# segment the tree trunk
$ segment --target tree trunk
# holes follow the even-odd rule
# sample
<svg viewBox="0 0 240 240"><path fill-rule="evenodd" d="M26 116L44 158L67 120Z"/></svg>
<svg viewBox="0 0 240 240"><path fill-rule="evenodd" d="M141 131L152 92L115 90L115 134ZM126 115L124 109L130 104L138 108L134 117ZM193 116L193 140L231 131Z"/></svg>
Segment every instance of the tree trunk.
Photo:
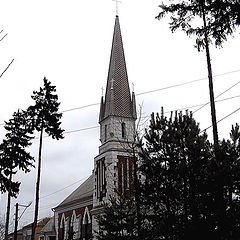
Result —
<svg viewBox="0 0 240 240"><path fill-rule="evenodd" d="M34 220L32 224L32 229L31 240L34 240L35 233L37 225L38 216L39 202L40 182L41 167L41 163L42 147L43 129L43 127L41 128L40 137L39 149L38 164L38 171L37 175L36 190L35 208L35 211Z"/></svg>
<svg viewBox="0 0 240 240"><path fill-rule="evenodd" d="M206 25L206 19L204 7L203 5L202 9L204 28L205 29L204 34L204 38L206 54L207 62L208 73L209 85L210 100L211 110L212 123L213 131L213 137L214 141L215 153L217 156L216 152L218 148L218 134L216 118L216 113L214 97L213 82L212 75L212 71L210 54L209 47L208 36L206 30L207 26Z"/></svg>
<svg viewBox="0 0 240 240"><path fill-rule="evenodd" d="M221 169L219 154L218 132L217 128L216 115L214 96L213 85L212 76L212 72L210 54L209 48L208 35L206 30L207 28L205 10L205 1L203 0L202 11L202 15L204 26L204 37L206 54L208 71L209 84L210 100L211 108L212 124L213 130L214 148L215 154L216 164L219 169L216 171L221 171L220 167ZM217 189L215 193L214 194L216 197L217 206L217 210L216 214L217 214L218 229L219 239L223 239L224 237L224 232L225 226L224 221L226 216L226 212L224 204L224 200L223 185L218 183L222 183L221 177L222 176L218 175L216 177Z"/></svg>
<svg viewBox="0 0 240 240"><path fill-rule="evenodd" d="M5 240L9 239L8 238L9 223L10 213L11 196L11 188L12 176L12 172L9 177L9 187L8 192L7 207L6 219L5 230Z"/></svg>
<svg viewBox="0 0 240 240"><path fill-rule="evenodd" d="M15 225L14 236L14 240L17 240L17 235L18 221L18 203L16 203L15 219Z"/></svg>

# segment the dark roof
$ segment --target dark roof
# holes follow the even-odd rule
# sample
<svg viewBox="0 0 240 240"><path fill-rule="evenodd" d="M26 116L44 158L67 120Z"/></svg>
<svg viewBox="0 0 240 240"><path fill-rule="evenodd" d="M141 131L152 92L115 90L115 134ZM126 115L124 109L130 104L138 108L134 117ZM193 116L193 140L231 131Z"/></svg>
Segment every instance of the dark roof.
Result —
<svg viewBox="0 0 240 240"><path fill-rule="evenodd" d="M131 118L136 118L136 109L134 95L131 97L128 80L127 71L125 60L123 45L120 27L119 21L119 17L116 15L113 37L111 54L108 74L107 85L105 96L105 101L102 97L99 121L100 123L104 119L109 116L117 116Z"/></svg>
<svg viewBox="0 0 240 240"><path fill-rule="evenodd" d="M45 226L45 225L50 219L50 217L44 217L46 218L39 219L37 222L37 226L41 227ZM31 228L32 227L32 223L31 223L29 224L28 224L24 226L23 226L22 230L23 229Z"/></svg>
<svg viewBox="0 0 240 240"><path fill-rule="evenodd" d="M93 175L92 175L84 182L74 191L61 203L54 209L66 206L79 201L84 200L92 199L93 195Z"/></svg>

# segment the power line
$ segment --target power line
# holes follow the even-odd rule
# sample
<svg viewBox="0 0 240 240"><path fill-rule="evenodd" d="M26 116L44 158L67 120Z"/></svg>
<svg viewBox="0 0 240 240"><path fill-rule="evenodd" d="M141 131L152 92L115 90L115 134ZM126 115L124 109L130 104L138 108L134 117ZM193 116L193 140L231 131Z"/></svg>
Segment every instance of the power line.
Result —
<svg viewBox="0 0 240 240"><path fill-rule="evenodd" d="M204 80L208 79L207 78L206 76L205 78L201 78L186 82L185 82L178 84L172 85L157 89L147 91L136 94L136 96L138 96L154 92L165 90L173 88L178 87L189 84ZM91 103L93 104L89 104L73 108L60 111L63 113L67 112L81 109L86 108L93 106L99 105L101 103ZM219 74L214 75L213 77L217 77L221 76L238 72L240 72L240 69L236 69L238 70L235 70ZM3 122L0 126L4 125L4 123Z"/></svg>
<svg viewBox="0 0 240 240"><path fill-rule="evenodd" d="M224 120L233 114L240 110L240 107L238 108L232 112L225 116L216 122L218 123ZM212 125L210 125L210 126L201 131L200 133L205 131L212 127Z"/></svg>
<svg viewBox="0 0 240 240"><path fill-rule="evenodd" d="M240 83L240 81L238 81L238 82L231 86L227 89L215 97L215 99L216 99L230 90L238 84ZM211 102L208 102L206 103L202 106L193 112L194 113L198 112L198 111L210 103Z"/></svg>
<svg viewBox="0 0 240 240"><path fill-rule="evenodd" d="M190 106L177 109L173 110L169 110L164 113L168 113L178 111L189 109L197 107L205 106L205 104L195 104L197 105L192 105ZM236 96L226 98L217 100L214 102L221 102L229 100L236 98L239 98L240 96L240 95L236 95ZM192 112L195 113L195 112L196 111Z"/></svg>
<svg viewBox="0 0 240 240"><path fill-rule="evenodd" d="M66 189L76 184L77 183L78 183L88 178L90 176L86 176L88 177L85 177L75 182L60 189L54 192L44 196L43 196L38 199L42 199L53 195Z"/></svg>
<svg viewBox="0 0 240 240"><path fill-rule="evenodd" d="M157 89L155 89L143 92L136 94L136 96L138 96L154 92L165 90L186 85L200 81L202 81L208 79L206 76L205 78L201 78L185 82L178 84L172 85ZM61 111L62 113L71 111L85 108L98 105L101 103L94 103L92 104L84 105L82 106L69 109ZM217 77L221 76L238 72L240 72L240 69L236 70L235 70L219 74L214 75L213 77Z"/></svg>
<svg viewBox="0 0 240 240"><path fill-rule="evenodd" d="M92 129L99 128L99 126L94 126L90 127L79 129L68 131L63 132L63 134L68 134L72 133L79 132ZM203 106L206 104L196 104L198 105L193 105L191 106L178 109L177 109L170 111L170 110L165 112L165 113L176 112L174 111L179 111L187 109L190 109L196 107ZM230 100L235 98L239 98L240 96L240 95L237 95L235 96L223 99L221 99L214 102L220 102ZM151 116L149 115L150 116L146 116L143 118L148 118ZM49 136L44 136L47 137Z"/></svg>

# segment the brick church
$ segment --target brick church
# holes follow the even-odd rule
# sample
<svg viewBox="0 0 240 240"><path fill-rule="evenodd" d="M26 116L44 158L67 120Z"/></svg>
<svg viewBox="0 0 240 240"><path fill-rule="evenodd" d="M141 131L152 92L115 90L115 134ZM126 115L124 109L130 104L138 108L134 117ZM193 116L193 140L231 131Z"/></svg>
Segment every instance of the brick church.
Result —
<svg viewBox="0 0 240 240"><path fill-rule="evenodd" d="M133 184L133 174L134 170L133 157L130 152L130 146L134 139L136 115L136 105L134 91L131 95L129 86L125 59L122 39L119 21L119 17L116 15L112 44L105 96L102 96L99 116L100 132L100 140L99 153L94 160L94 169L92 175L54 209L54 216L56 235L56 240L61 240L68 239L68 233L73 234L73 239L86 240L93 236L96 231L98 231L98 227L95 216L102 212L102 203L107 201L109 197L117 192L124 193L131 191Z"/></svg>

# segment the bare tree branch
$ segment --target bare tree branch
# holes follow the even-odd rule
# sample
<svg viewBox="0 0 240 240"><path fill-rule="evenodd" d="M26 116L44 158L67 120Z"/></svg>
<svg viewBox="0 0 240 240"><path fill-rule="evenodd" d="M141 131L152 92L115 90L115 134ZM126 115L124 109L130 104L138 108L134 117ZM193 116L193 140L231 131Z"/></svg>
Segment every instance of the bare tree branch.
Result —
<svg viewBox="0 0 240 240"><path fill-rule="evenodd" d="M11 61L2 73L1 72L0 79L3 75L8 69L13 62L14 60L13 58ZM1 41L1 40L0 39L0 41Z"/></svg>
<svg viewBox="0 0 240 240"><path fill-rule="evenodd" d="M7 32L0 40L1 42L8 34Z"/></svg>

